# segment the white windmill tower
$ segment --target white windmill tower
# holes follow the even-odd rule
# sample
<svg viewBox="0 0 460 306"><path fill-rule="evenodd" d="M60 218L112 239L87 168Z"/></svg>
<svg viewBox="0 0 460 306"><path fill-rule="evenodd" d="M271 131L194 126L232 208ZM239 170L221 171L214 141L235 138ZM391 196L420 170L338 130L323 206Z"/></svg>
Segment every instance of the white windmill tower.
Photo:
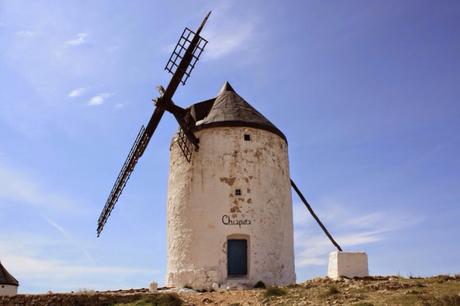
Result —
<svg viewBox="0 0 460 306"><path fill-rule="evenodd" d="M234 283L252 286L259 281L272 285L285 285L295 283L293 237L292 205L288 159L287 140L283 133L235 92L227 81L216 98L192 105L188 110L196 123L194 133L200 141L200 149L192 154L189 162L181 150L179 135L174 138L171 146L168 197L168 265L167 284L173 286L209 287L214 283L223 284Z"/></svg>
<svg viewBox="0 0 460 306"><path fill-rule="evenodd" d="M295 283L291 185L337 249L342 251L319 220L290 177L289 171L287 139L281 131L234 91L227 81L216 98L197 103L185 109L175 104L172 98L180 83L185 83L208 42L199 35L209 16L209 12L195 33L186 27L165 68L173 75L166 89L159 87L160 97L154 100L156 107L147 126L142 127L115 183L98 221L97 232L99 236L126 183L154 133L165 111L174 115L180 127L170 146L170 167L168 193L168 252L167 285L176 287L211 288L213 284L253 286L256 282L261 281L268 285L285 285Z"/></svg>

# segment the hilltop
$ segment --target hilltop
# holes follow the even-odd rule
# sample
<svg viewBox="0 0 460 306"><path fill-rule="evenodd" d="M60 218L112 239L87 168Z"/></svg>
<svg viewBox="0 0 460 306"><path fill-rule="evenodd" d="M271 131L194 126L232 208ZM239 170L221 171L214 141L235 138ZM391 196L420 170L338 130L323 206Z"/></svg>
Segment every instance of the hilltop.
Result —
<svg viewBox="0 0 460 306"><path fill-rule="evenodd" d="M147 289L138 289L98 292L99 291L83 291L70 293L31 295L19 295L12 297L0 297L0 305L16 306L23 305L33 306L38 305L42 306L61 305L71 306L75 305L84 306L136 306L159 305L167 306L190 305L229 305L233 306L254 305L350 305L361 306L384 305L460 305L460 275L452 276L441 275L427 278L412 277L406 278L397 276L385 277L370 277L355 279L343 279L335 281L327 278L319 278L310 280L303 283L287 287L244 290L233 290L206 292L197 292L189 289L173 290L164 288L155 293L149 293Z"/></svg>

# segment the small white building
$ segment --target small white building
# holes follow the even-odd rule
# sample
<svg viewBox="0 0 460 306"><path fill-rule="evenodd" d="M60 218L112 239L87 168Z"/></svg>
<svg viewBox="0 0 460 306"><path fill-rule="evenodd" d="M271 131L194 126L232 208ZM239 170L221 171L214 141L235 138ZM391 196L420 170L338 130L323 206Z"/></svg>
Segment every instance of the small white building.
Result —
<svg viewBox="0 0 460 306"><path fill-rule="evenodd" d="M0 296L11 295L16 295L19 284L19 283L6 269L0 262Z"/></svg>
<svg viewBox="0 0 460 306"><path fill-rule="evenodd" d="M168 247L167 285L175 287L210 288L216 284L223 287L232 286L252 286L260 280L267 285L286 285L295 283L292 204L287 139L282 132L234 91L226 82L217 97L193 105L188 109L195 123L194 133L199 139L199 150L193 152L189 163L178 144L180 137L175 134L170 149L170 172L169 177L167 219Z"/></svg>

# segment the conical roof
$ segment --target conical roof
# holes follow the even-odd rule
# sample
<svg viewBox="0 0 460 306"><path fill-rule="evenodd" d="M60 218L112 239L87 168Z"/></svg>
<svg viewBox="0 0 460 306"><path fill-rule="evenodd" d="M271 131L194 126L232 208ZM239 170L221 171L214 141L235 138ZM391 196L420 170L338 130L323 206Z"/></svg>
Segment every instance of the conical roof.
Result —
<svg viewBox="0 0 460 306"><path fill-rule="evenodd" d="M235 91L229 83L226 82L215 99L209 111L205 117L199 122L197 122L197 128L200 129L219 126L241 126L258 128L270 131L278 135L287 141L285 135L272 123L240 96Z"/></svg>
<svg viewBox="0 0 460 306"><path fill-rule="evenodd" d="M18 286L19 284L19 283L6 269L0 262L0 285L13 285Z"/></svg>

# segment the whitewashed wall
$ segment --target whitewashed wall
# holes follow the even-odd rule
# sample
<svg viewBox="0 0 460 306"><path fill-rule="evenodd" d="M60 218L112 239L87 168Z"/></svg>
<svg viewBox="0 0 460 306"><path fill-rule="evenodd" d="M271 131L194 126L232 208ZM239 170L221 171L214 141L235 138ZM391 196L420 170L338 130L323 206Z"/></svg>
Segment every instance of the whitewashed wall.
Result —
<svg viewBox="0 0 460 306"><path fill-rule="evenodd" d="M368 258L366 252L346 252L334 251L329 254L328 277L334 279L338 279L344 276L349 278L356 277L362 277L369 276L368 265Z"/></svg>
<svg viewBox="0 0 460 306"><path fill-rule="evenodd" d="M170 172L168 194L168 260L167 285L176 287L189 286L196 288L209 288L213 282L227 285L227 263L226 246L227 238L248 238L248 277L231 281L251 286L260 280L269 285L283 285L295 283L292 206L287 144L280 136L264 130L240 127L218 127L197 132L200 142L200 150L193 153L193 160L188 164L174 138L171 145L170 160ZM243 134L251 134L251 141L245 141ZM241 189L241 196L235 196L236 188ZM227 224L229 219L236 225Z"/></svg>
<svg viewBox="0 0 460 306"><path fill-rule="evenodd" d="M0 285L0 296L5 296L16 295L17 293L17 288L19 287L12 285Z"/></svg>

